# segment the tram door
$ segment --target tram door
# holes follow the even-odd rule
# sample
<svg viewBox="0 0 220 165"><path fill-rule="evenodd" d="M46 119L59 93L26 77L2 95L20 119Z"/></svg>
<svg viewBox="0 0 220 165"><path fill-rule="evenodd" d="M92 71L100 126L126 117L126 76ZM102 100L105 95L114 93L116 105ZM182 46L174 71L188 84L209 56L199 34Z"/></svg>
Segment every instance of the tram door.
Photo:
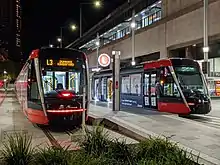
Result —
<svg viewBox="0 0 220 165"><path fill-rule="evenodd" d="M157 103L156 86L156 81L157 71L155 70L151 71L148 71L144 73L144 107L149 108L157 109Z"/></svg>

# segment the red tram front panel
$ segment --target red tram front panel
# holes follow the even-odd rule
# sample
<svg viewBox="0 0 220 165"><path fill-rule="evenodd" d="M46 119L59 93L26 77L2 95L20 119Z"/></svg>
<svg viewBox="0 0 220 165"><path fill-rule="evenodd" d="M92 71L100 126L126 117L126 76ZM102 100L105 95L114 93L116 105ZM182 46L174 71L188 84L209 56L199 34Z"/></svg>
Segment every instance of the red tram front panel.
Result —
<svg viewBox="0 0 220 165"><path fill-rule="evenodd" d="M67 49L47 48L41 48L43 49L33 51L30 56L19 75L15 83L16 87L16 93L19 101L22 106L23 112L31 122L44 125L48 125L53 116L64 118L71 116L82 115L82 92L75 88L83 85L82 83L88 84L88 65L87 60L85 54L76 50ZM64 88L58 88L58 84L62 84ZM49 59L49 62L47 61L44 60ZM78 78L74 76L80 76ZM52 74L50 77L50 72ZM86 95L86 100L88 98ZM61 77L58 76L61 74ZM73 74L72 72L75 70ZM89 91L87 88L87 92Z"/></svg>
<svg viewBox="0 0 220 165"><path fill-rule="evenodd" d="M206 88L199 66L195 61L187 59L168 59L164 60L160 60L146 63L144 66L145 71L144 76L144 106L148 108L153 108L159 111L163 112L167 112L179 114L201 113L208 113L210 110L210 103L208 95ZM189 77L193 75L194 80Z"/></svg>

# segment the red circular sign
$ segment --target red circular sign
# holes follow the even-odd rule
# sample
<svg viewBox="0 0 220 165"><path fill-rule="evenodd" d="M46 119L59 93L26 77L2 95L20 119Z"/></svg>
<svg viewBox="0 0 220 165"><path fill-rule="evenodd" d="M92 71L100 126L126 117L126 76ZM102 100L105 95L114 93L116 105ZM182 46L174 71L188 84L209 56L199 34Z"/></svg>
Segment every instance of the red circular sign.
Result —
<svg viewBox="0 0 220 165"><path fill-rule="evenodd" d="M100 66L105 67L107 67L110 63L110 56L109 58L108 54L101 54L98 58L98 62Z"/></svg>

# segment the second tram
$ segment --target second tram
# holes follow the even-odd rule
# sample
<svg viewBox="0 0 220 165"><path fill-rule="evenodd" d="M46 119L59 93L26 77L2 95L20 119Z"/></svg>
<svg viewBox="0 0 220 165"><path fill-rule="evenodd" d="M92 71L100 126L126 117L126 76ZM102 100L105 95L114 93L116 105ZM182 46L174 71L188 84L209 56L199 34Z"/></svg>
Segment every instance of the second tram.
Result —
<svg viewBox="0 0 220 165"><path fill-rule="evenodd" d="M206 82L203 74L198 63L196 61L189 59L184 59L174 58L172 59L158 60L158 61L146 63L144 65L144 103L145 107L158 109L158 111L176 113L181 115L196 114L208 114L211 110L211 103Z"/></svg>
<svg viewBox="0 0 220 165"><path fill-rule="evenodd" d="M83 52L77 50L56 48L41 48L32 52L29 58L20 73L15 83L17 97L22 107L24 113L31 122L42 125L47 125L54 122L66 121L71 123L77 125L81 124L82 119L83 105L83 88L86 88L85 94L86 106L85 104L86 114L87 117L87 113L89 104L89 99L88 95L89 91L88 78L89 73L88 70L88 64L86 56Z"/></svg>
<svg viewBox="0 0 220 165"><path fill-rule="evenodd" d="M209 94L204 76L201 70L199 65L196 61L189 59L173 58L146 62L142 65L130 68L121 68L120 75L121 73L121 104L127 106L127 105L131 106L142 107L148 109L154 109L161 112L166 112L175 113L180 115L199 114L208 114L211 110L211 103ZM97 96L101 100L106 97L103 91L109 91L107 85L103 85L105 81L111 79L112 71L102 71L104 72L97 73L93 75L93 97L97 100ZM126 77L126 82L122 80ZM124 86L126 86L126 90L124 90ZM136 102L136 104L132 103Z"/></svg>

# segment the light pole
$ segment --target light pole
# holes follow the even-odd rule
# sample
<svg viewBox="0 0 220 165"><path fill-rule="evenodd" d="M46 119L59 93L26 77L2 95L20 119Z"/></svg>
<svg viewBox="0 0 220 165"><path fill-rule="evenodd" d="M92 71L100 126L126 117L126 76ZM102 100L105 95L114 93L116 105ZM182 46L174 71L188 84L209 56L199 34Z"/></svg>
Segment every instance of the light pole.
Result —
<svg viewBox="0 0 220 165"><path fill-rule="evenodd" d="M95 3L88 3L90 2L86 3L80 3L80 39L82 36L82 5L89 5L93 4L96 8L100 8L102 4L101 1L96 0L96 1L93 2Z"/></svg>
<svg viewBox="0 0 220 165"><path fill-rule="evenodd" d="M131 63L133 67L135 64L135 29L136 25L135 18L135 10L133 10L132 13L131 30L132 30L132 62Z"/></svg>
<svg viewBox="0 0 220 165"><path fill-rule="evenodd" d="M62 40L59 36L59 38L57 38L57 40L60 44L60 48L62 48Z"/></svg>
<svg viewBox="0 0 220 165"><path fill-rule="evenodd" d="M112 69L113 73L112 71L113 77L113 103L112 110L115 111L120 111L120 58L121 52L119 51L112 51L113 62L112 65L113 67Z"/></svg>
<svg viewBox="0 0 220 165"><path fill-rule="evenodd" d="M63 29L67 26L64 26L60 27L60 36L61 37L57 38L57 40L60 44L60 48L64 47L63 46ZM78 27L74 24L73 23L70 27L72 31L75 31L77 28Z"/></svg>
<svg viewBox="0 0 220 165"><path fill-rule="evenodd" d="M6 91L7 89L7 71L5 69L3 73L4 75L4 84Z"/></svg>
<svg viewBox="0 0 220 165"><path fill-rule="evenodd" d="M209 70L208 65L208 54L209 50L208 41L208 0L204 0L204 45L203 49L204 57L204 63L205 67L204 67L206 71L205 72L205 76L207 82Z"/></svg>
<svg viewBox="0 0 220 165"><path fill-rule="evenodd" d="M99 52L100 40L99 33L97 33L96 41L97 55L97 70L99 68L98 64Z"/></svg>

